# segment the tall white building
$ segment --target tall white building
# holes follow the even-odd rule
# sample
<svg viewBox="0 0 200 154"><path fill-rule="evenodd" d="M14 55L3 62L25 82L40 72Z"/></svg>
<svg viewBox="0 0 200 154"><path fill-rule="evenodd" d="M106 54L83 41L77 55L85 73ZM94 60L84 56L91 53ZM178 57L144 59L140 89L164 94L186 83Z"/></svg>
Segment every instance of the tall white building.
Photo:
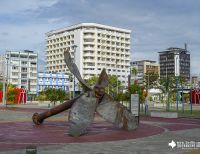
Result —
<svg viewBox="0 0 200 154"><path fill-rule="evenodd" d="M46 44L47 72L64 72L69 73L65 63L63 53L69 46L72 57L74 57L74 50L75 52L75 62L79 69L82 77L85 79L88 79L93 76L99 74L103 68L106 68L108 74L113 75L117 75L119 80L126 86L128 85L128 76L130 73L130 35L131 31L126 29L118 28L99 24L93 23L83 23L56 30L53 30L47 33L46 34ZM73 46L77 46L75 50Z"/></svg>
<svg viewBox="0 0 200 154"><path fill-rule="evenodd" d="M34 51L25 50L23 51L6 51L5 55L2 55L0 59L1 60L1 64L0 71L7 80L7 82L19 88L23 88L27 90L29 95L35 95L37 91L37 53L32 52Z"/></svg>

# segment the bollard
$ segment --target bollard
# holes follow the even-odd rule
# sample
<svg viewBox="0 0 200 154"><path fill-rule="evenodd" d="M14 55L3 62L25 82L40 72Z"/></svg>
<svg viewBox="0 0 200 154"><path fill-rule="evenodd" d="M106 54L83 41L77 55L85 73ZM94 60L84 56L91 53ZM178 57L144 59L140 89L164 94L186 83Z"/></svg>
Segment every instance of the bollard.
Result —
<svg viewBox="0 0 200 154"><path fill-rule="evenodd" d="M37 154L37 147L33 145L30 145L26 147L26 154Z"/></svg>

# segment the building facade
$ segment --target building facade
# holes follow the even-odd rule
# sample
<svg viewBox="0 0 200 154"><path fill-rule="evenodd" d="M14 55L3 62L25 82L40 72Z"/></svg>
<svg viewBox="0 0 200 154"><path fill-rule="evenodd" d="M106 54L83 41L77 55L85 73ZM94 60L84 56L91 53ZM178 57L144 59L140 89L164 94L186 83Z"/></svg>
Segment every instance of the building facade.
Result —
<svg viewBox="0 0 200 154"><path fill-rule="evenodd" d="M131 69L135 68L137 73L135 74L132 73L132 75L131 80L134 81L138 81L136 82L140 85L144 85L144 78L146 74L154 74L159 76L160 74L160 66L156 61L148 60L143 60L139 61L135 61L131 62Z"/></svg>
<svg viewBox="0 0 200 154"><path fill-rule="evenodd" d="M190 79L190 54L186 47L184 48L186 49L178 48L168 48L167 50L160 52L159 53L160 72L160 77L163 78L167 76L179 76L183 77L187 80L189 81Z"/></svg>
<svg viewBox="0 0 200 154"><path fill-rule="evenodd" d="M128 85L128 76L130 73L130 35L131 31L129 30L108 26L99 24L91 23L83 23L60 29L51 31L46 34L46 52L47 72L62 72L69 73L65 63L63 54L66 49L69 48L73 59L75 56L75 62L79 69L81 75L84 79L88 79L95 75L99 75L102 69L106 68L108 74L113 75L117 75L122 84L126 86Z"/></svg>
<svg viewBox="0 0 200 154"><path fill-rule="evenodd" d="M37 85L37 57L38 59L37 53L32 52L34 51L25 50L23 51L6 51L5 55L2 55L1 58L1 62L2 66L1 67L1 71L7 82L19 88L23 88L27 90L28 90L28 94L32 95L36 95Z"/></svg>
<svg viewBox="0 0 200 154"><path fill-rule="evenodd" d="M66 91L67 92L69 92L70 85L69 82L69 76L64 73L40 73L42 72L38 73L38 80L37 93L41 92L42 91L46 88L58 88L56 89L60 88Z"/></svg>
<svg viewBox="0 0 200 154"><path fill-rule="evenodd" d="M193 87L199 87L199 81L198 76L192 76L191 79L191 83Z"/></svg>

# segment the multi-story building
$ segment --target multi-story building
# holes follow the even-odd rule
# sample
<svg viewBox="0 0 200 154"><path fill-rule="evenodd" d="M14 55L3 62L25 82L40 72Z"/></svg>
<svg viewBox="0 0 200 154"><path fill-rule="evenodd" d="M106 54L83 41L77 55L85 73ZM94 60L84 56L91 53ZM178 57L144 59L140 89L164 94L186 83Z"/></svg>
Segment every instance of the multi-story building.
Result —
<svg viewBox="0 0 200 154"><path fill-rule="evenodd" d="M185 49L179 48L168 48L167 50L160 52L159 53L160 72L160 77L162 78L168 76L179 76L183 77L189 81L190 79L190 55L189 51L188 51L186 46L185 45Z"/></svg>
<svg viewBox="0 0 200 154"><path fill-rule="evenodd" d="M191 83L193 87L199 87L199 83L198 76L192 76L191 79Z"/></svg>
<svg viewBox="0 0 200 154"><path fill-rule="evenodd" d="M146 74L158 75L159 77L160 71L160 67L158 63L155 62L157 61L147 60L142 60L140 61L135 61L131 62L131 71L133 67L134 68L135 68L137 73L135 74L132 73L131 80L138 81L136 82L140 85L144 85L144 78Z"/></svg>
<svg viewBox="0 0 200 154"><path fill-rule="evenodd" d="M23 88L27 90L29 95L34 95L36 94L37 84L37 53L32 52L34 51L25 50L23 51L6 51L5 55L1 56L1 64L2 64L1 68L1 72L3 72L4 76L7 80L6 81L11 84L19 88Z"/></svg>
<svg viewBox="0 0 200 154"><path fill-rule="evenodd" d="M108 26L94 23L83 23L56 30L51 31L46 34L46 45L47 67L47 72L62 72L69 73L65 63L63 54L66 49L69 48L73 59L75 56L75 62L79 69L81 75L84 79L88 79L93 76L99 74L103 68L106 68L108 74L113 75L117 75L122 84L126 86L128 85L128 76L130 73L130 35L131 31L125 29Z"/></svg>
<svg viewBox="0 0 200 154"><path fill-rule="evenodd" d="M69 80L69 76L64 73L40 73L42 72L38 73L38 81L37 92L41 92L42 91L46 88L60 88L66 91L67 92L68 92L70 87Z"/></svg>

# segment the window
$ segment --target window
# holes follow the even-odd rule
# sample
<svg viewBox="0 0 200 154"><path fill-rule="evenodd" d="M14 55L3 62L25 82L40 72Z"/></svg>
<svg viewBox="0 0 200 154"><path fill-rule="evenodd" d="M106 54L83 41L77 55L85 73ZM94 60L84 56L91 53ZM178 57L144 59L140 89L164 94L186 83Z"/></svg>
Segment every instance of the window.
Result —
<svg viewBox="0 0 200 154"><path fill-rule="evenodd" d="M18 67L14 66L12 66L13 71L14 70L18 69Z"/></svg>
<svg viewBox="0 0 200 154"><path fill-rule="evenodd" d="M26 61L22 61L21 63L22 65L26 65L28 63Z"/></svg>

